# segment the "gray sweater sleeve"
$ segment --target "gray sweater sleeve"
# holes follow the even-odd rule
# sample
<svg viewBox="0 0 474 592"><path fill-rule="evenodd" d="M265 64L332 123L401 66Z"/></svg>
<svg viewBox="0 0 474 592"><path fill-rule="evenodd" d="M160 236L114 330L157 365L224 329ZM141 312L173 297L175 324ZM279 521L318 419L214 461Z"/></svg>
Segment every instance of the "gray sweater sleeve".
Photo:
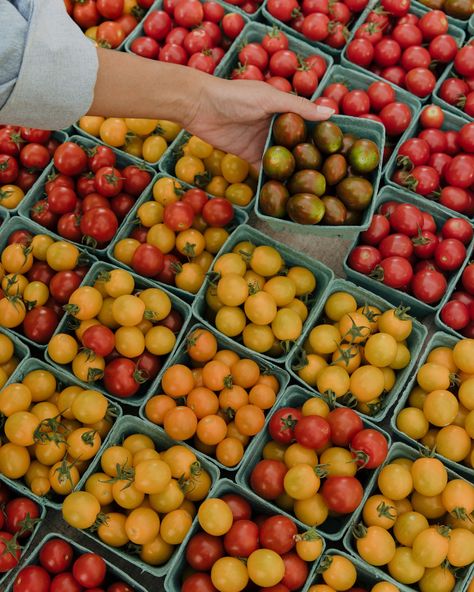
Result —
<svg viewBox="0 0 474 592"><path fill-rule="evenodd" d="M50 129L60 129L70 125L87 112L92 102L98 67L97 53L93 44L82 32L67 13L62 0L0 0L0 123Z"/></svg>

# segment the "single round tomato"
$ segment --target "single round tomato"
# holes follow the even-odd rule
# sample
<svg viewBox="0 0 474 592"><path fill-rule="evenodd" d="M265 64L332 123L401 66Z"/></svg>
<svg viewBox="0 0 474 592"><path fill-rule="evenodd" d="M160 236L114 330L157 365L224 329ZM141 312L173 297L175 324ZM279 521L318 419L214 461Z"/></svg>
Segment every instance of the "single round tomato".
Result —
<svg viewBox="0 0 474 592"><path fill-rule="evenodd" d="M363 489L358 479L354 477L347 477L331 476L326 479L322 487L321 492L325 502L329 509L340 514L346 514L354 512L361 502L363 494Z"/></svg>
<svg viewBox="0 0 474 592"><path fill-rule="evenodd" d="M238 520L233 522L232 526L228 532L226 533L223 541L225 552L232 557L249 557L251 553L252 553L259 548L259 529L255 522L248 520Z"/></svg>
<svg viewBox="0 0 474 592"><path fill-rule="evenodd" d="M59 319L56 313L53 309L46 306L39 306L41 307L36 307L27 312L23 322L23 329L25 336L39 344L44 344L48 343L58 324Z"/></svg>
<svg viewBox="0 0 474 592"><path fill-rule="evenodd" d="M386 458L388 451L388 444L386 439L381 433L376 430L370 428L359 431L353 438L350 443L351 449L353 454L358 461L359 466L369 469L377 468Z"/></svg>
<svg viewBox="0 0 474 592"><path fill-rule="evenodd" d="M419 299L428 304L434 304L438 302L446 292L447 284L445 277L441 272L435 270L425 269L414 274L411 286L414 296Z"/></svg>
<svg viewBox="0 0 474 592"><path fill-rule="evenodd" d="M28 565L21 570L16 577L13 586L13 592L49 592L51 580L50 576L44 568L36 565Z"/></svg>
<svg viewBox="0 0 474 592"><path fill-rule="evenodd" d="M284 478L287 471L287 467L283 462L275 460L260 460L255 466L252 471L250 479L250 483L253 491L265 499L271 500L275 499L284 492Z"/></svg>
<svg viewBox="0 0 474 592"><path fill-rule="evenodd" d="M41 564L49 573L56 574L63 572L69 569L73 559L73 550L70 544L63 540L58 538L47 541L41 548L39 558Z"/></svg>
<svg viewBox="0 0 474 592"><path fill-rule="evenodd" d="M351 409L342 407L332 410L328 415L326 419L329 424L331 432L331 442L336 446L342 446L347 447L355 436L358 433L363 430L363 424L359 415Z"/></svg>
<svg viewBox="0 0 474 592"><path fill-rule="evenodd" d="M59 172L69 176L75 176L83 173L86 169L88 163L88 159L86 154L82 147L72 142L65 142L58 147L54 155L54 165Z"/></svg>
<svg viewBox="0 0 474 592"><path fill-rule="evenodd" d="M82 217L80 223L80 229L83 235L90 238L98 244L102 245L110 241L115 235L118 229L118 220L114 213L109 208L96 207L86 212Z"/></svg>
<svg viewBox="0 0 474 592"><path fill-rule="evenodd" d="M277 410L272 416L269 423L268 428L270 435L274 441L286 444L291 442L294 438L294 429L297 423L302 417L302 413L296 408L288 407L284 407Z"/></svg>
<svg viewBox="0 0 474 592"><path fill-rule="evenodd" d="M107 569L106 563L102 557L94 553L84 553L77 558L72 567L72 573L75 579L79 584L88 588L101 585L105 578Z"/></svg>
<svg viewBox="0 0 474 592"><path fill-rule="evenodd" d="M104 373L104 384L106 389L112 394L119 397L124 398L130 397L137 393L140 387L140 382L143 377L139 374L133 361L126 358L117 358L106 365Z"/></svg>

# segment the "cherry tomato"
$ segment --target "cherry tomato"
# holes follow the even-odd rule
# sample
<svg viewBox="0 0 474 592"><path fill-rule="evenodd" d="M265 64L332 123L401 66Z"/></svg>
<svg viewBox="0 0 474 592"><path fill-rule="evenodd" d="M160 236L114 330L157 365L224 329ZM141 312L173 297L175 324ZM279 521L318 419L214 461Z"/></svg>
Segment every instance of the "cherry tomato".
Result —
<svg viewBox="0 0 474 592"><path fill-rule="evenodd" d="M363 494L363 488L359 481L354 477L348 477L330 476L325 480L321 489L321 493L327 506L331 510L340 514L345 514L352 513L358 507L361 502Z"/></svg>
<svg viewBox="0 0 474 592"><path fill-rule="evenodd" d="M329 413L326 419L330 426L331 434L331 442L336 446L342 446L347 447L355 436L358 433L363 430L363 424L361 419L358 414L351 409L342 407L343 408L336 408Z"/></svg>
<svg viewBox="0 0 474 592"><path fill-rule="evenodd" d="M68 570L72 562L73 556L73 549L67 542L61 539L51 539L44 544L41 548L39 558L41 564L49 573L56 574Z"/></svg>
<svg viewBox="0 0 474 592"><path fill-rule="evenodd" d="M369 469L377 468L386 458L388 451L388 444L386 438L378 431L374 429L363 429L356 434L352 439L350 443L351 449L354 456L357 460L359 466Z"/></svg>

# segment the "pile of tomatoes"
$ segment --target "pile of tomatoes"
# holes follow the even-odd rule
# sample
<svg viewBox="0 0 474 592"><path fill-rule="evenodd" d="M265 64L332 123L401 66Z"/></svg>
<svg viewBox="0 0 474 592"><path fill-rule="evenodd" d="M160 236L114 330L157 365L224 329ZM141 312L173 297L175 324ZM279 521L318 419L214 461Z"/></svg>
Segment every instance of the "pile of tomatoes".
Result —
<svg viewBox="0 0 474 592"><path fill-rule="evenodd" d="M325 303L322 318L318 319L305 340L302 358L293 368L299 378L326 398L331 403L355 404L360 412L371 415L376 414L382 408L384 398L389 395L397 380L397 373L410 363L411 353L407 341L412 331L413 323L405 308L389 309L383 312L377 307L366 303L359 305L353 295L348 292L336 291L329 296Z"/></svg>
<svg viewBox="0 0 474 592"><path fill-rule="evenodd" d="M7 334L0 332L0 389L4 386L8 379L13 373L20 361L15 352L15 347L13 341Z"/></svg>
<svg viewBox="0 0 474 592"><path fill-rule="evenodd" d="M272 131L274 144L264 152L262 169L268 180L260 189L259 206L264 215L280 218L289 217L294 223L310 225L321 223L325 225L358 224L362 212L369 207L373 196L373 185L367 177L377 169L380 161L380 152L376 143L366 139L360 139L349 133L345 134L338 125L330 121L318 122L310 133L302 116L292 113L279 115L273 125Z"/></svg>
<svg viewBox="0 0 474 592"><path fill-rule="evenodd" d="M68 13L84 32L86 36L95 41L98 46L112 49L117 48L136 27L152 4L154 0L88 0L79 2L75 0L63 0Z"/></svg>
<svg viewBox="0 0 474 592"><path fill-rule="evenodd" d="M344 517L353 513L362 501L365 483L369 474L384 461L388 450L388 442L383 433L371 427L366 428L359 415L351 409L342 407L330 411L329 406L320 397L310 397L300 406L281 407L272 413L268 426L268 440L258 452L263 458L254 464L253 460L248 484L254 492L265 500L269 500L305 524L322 528L330 514L339 518L339 527L347 523ZM356 477L357 470L362 471L362 477Z"/></svg>
<svg viewBox="0 0 474 592"><path fill-rule="evenodd" d="M163 4L163 10L152 10L143 21L143 35L134 39L130 45L130 51L140 56L165 62L189 66L205 72L212 75L232 43L242 30L245 24L244 17L236 13L226 12L224 8L220 3L212 1L208 2L197 0L180 0L176 2L167 0Z"/></svg>
<svg viewBox="0 0 474 592"><path fill-rule="evenodd" d="M68 495L78 483L81 475L98 452L103 441L113 425L113 410L105 396L95 390L87 390L75 385L62 387L51 369L45 364L25 374L21 382L11 382L0 391L0 411L5 419L2 431L3 445L0 449L0 473L11 479L22 479L36 496L52 495L63 496Z"/></svg>
<svg viewBox="0 0 474 592"><path fill-rule="evenodd" d="M98 145L89 150L74 142L69 141L58 146L54 153L54 168L43 188L45 196L34 204L29 211L31 219L48 229L73 242L86 244L92 248L104 248L116 234L119 224L125 217L152 179L152 174L144 168L133 164L117 169L116 156L113 150L108 146Z"/></svg>
<svg viewBox="0 0 474 592"><path fill-rule="evenodd" d="M186 353L188 358L168 367L162 377L160 393L147 400L145 411L146 417L155 424L162 426L170 437L178 441L192 439L192 445L198 450L215 458L225 467L233 467L239 463L251 438L262 430L265 420L265 414L274 404L279 393L280 385L277 377L270 372L264 374L255 360L242 358L232 350L219 348L217 340L211 332L205 329L196 329L186 338Z"/></svg>
<svg viewBox="0 0 474 592"><path fill-rule="evenodd" d="M474 340L462 339L452 348L446 346L433 348L416 374L416 384L409 395L406 407L400 411L396 419L397 428L409 437L420 442L431 450L453 462L466 464L469 468L474 468L474 450L472 446L474 438L474 380L472 376L474 369Z"/></svg>
<svg viewBox="0 0 474 592"><path fill-rule="evenodd" d="M437 79L457 54L458 48L456 40L448 31L448 22L445 14L439 10L430 10L419 17L410 12L411 3L394 0L382 0L379 7L375 7L370 11L364 24L356 30L345 51L346 58L351 62L363 68L367 68L391 83L406 89L420 98L426 98L433 92Z"/></svg>
<svg viewBox="0 0 474 592"><path fill-rule="evenodd" d="M470 217L474 211L474 195L472 189L474 185L474 123L467 123L458 130L452 129L443 130L444 113L440 107L433 105L424 108L419 117L419 127L416 135L402 143L398 150L397 161L397 169L393 172L392 181L428 198L437 198L440 204L451 210Z"/></svg>
<svg viewBox="0 0 474 592"><path fill-rule="evenodd" d="M187 566L196 571L190 575L184 575L181 592L191 592L195 590L216 590L220 592L228 592L246 590L253 584L259 589L273 588L284 591L292 591L301 589L307 580L312 563L318 559L323 549L322 540L314 530L300 534L294 520L280 514L258 513L253 499L249 501L231 488L232 493L228 493L216 498L210 497L202 503L198 511L199 526L188 542L184 551Z"/></svg>
<svg viewBox="0 0 474 592"><path fill-rule="evenodd" d="M33 501L26 497L17 497L5 484L1 483L0 486L0 574L2 575L15 568L22 557L22 546L25 546L36 530L41 520L41 507Z"/></svg>
<svg viewBox="0 0 474 592"><path fill-rule="evenodd" d="M238 66L231 71L230 78L236 80L257 80L264 81L285 92L294 92L302 97L312 97L327 69L327 63L323 55L317 54L302 56L289 48L289 40L286 34L278 29L272 29L263 36L260 42L250 42L245 44L238 53Z"/></svg>
<svg viewBox="0 0 474 592"><path fill-rule="evenodd" d="M9 231L9 226L13 226L13 221L1 230L8 236L7 244L1 252L0 263L1 288L0 293L0 326L17 331L37 344L47 344L58 324L64 312L62 306L66 304L71 293L79 286L87 271L87 257L82 262L80 250L71 243L64 241L56 241L46 234L33 234L28 228Z"/></svg>
<svg viewBox="0 0 474 592"><path fill-rule="evenodd" d="M438 95L441 99L454 106L462 110L470 117L474 117L474 42L471 40L468 44L459 50L454 59L454 70L451 76L445 79L438 91Z"/></svg>
<svg viewBox="0 0 474 592"><path fill-rule="evenodd" d="M455 291L450 296L448 302L445 303L440 311L440 319L450 328L468 338L474 338L474 263L469 263L464 269Z"/></svg>
<svg viewBox="0 0 474 592"><path fill-rule="evenodd" d="M345 46L348 35L347 27L368 4L368 0L348 0L332 2L325 0L268 0L266 8L272 17L288 25L301 34L310 42L321 42L335 49L341 49Z"/></svg>
<svg viewBox="0 0 474 592"><path fill-rule="evenodd" d="M315 583L309 587L308 592L318 592L323 589L327 592L343 592L354 589L363 592L383 592L398 592L399 589L392 583L384 580L378 580L376 584L369 588L367 584L367 574L363 574L361 578L363 582L362 586L355 583L359 580L359 574L352 560L336 551L331 551L324 555L318 568L318 577Z"/></svg>
<svg viewBox="0 0 474 592"><path fill-rule="evenodd" d="M43 170L48 166L59 143L52 135L51 131L7 125L0 127L0 206L9 210L17 208L25 195L34 184Z"/></svg>
<svg viewBox="0 0 474 592"><path fill-rule="evenodd" d="M251 350L274 357L281 356L290 345L299 338L308 315L308 308L305 302L316 289L317 279L310 269L300 266L291 266L282 274L285 264L284 259L276 248L263 244L256 245L247 240L239 243L229 252L216 259L206 292L206 315L219 332L228 337L235 338L241 336L243 344Z"/></svg>
<svg viewBox="0 0 474 592"><path fill-rule="evenodd" d="M95 553L75 553L74 547L64 539L52 537L40 547L38 558L21 569L14 580L12 592L60 592L64 591L75 592L87 591L96 592L135 592L132 587L120 580L113 573L108 573L108 566L102 557Z"/></svg>
<svg viewBox="0 0 474 592"><path fill-rule="evenodd" d="M362 512L362 522L353 529L355 550L372 568L379 575L385 574L378 569L384 567L392 578L401 584L424 591L436 589L442 584L443 590L451 591L456 583L456 571L460 572L474 562L474 535L469 517L474 508L474 486L467 481L450 475L441 461L435 458L414 456L414 460L402 453L398 454L378 472L377 486L365 503Z"/></svg>
<svg viewBox="0 0 474 592"><path fill-rule="evenodd" d="M69 365L75 377L84 383L94 384L101 380L102 387L107 393L120 398L132 397L139 392L140 387L156 376L161 368L163 359L173 350L184 320L179 312L173 308L173 302L168 294L159 288L142 288L135 283L135 279L128 271L97 264L95 276L90 285L82 285L73 291L64 307L71 318L71 325L75 327L74 333L61 332L55 334L48 344L48 354L52 361L61 365Z"/></svg>
<svg viewBox="0 0 474 592"><path fill-rule="evenodd" d="M207 193L215 197L224 197L234 205L244 207L249 205L254 195L256 188L255 170L251 169L248 162L235 155L214 148L208 143L195 136L191 136L179 149L173 172L178 179L189 185L204 189Z"/></svg>
<svg viewBox="0 0 474 592"><path fill-rule="evenodd" d="M209 198L205 191L199 188L183 189L179 182L169 177L162 177L155 182L152 192L152 199L141 204L136 211L136 225L132 227L129 237L117 241L114 245L113 255L116 259L140 275L152 278L157 281L174 286L193 294L197 293L203 283L215 256L229 236L230 232L227 228L234 221L234 207L226 198Z"/></svg>
<svg viewBox="0 0 474 592"><path fill-rule="evenodd" d="M360 234L360 244L349 253L348 264L352 269L369 276L396 290L410 293L424 303L435 306L446 293L450 276L462 267L467 257L466 247L471 243L474 233L472 226L465 218L447 218L442 225L437 224L433 216L412 204L389 200L384 202L373 217L369 229Z"/></svg>
<svg viewBox="0 0 474 592"><path fill-rule="evenodd" d="M118 118L94 116L82 116L78 122L78 126L85 132L102 140L105 144L122 150L126 153L154 164L161 158L168 146L176 137L181 130L179 125L171 121L154 119Z"/></svg>
<svg viewBox="0 0 474 592"><path fill-rule="evenodd" d="M211 476L201 465L195 454L186 446L174 445L166 450L158 449L153 439L140 432L129 432L128 436L105 449L94 471L88 478L83 491L72 492L63 502L62 512L64 520L73 527L80 529L89 528L95 524L97 538L111 548L119 548L132 554L139 544L139 558L145 563L156 566L166 563L172 555L176 546L181 544L190 528L198 505L208 494L212 484Z"/></svg>

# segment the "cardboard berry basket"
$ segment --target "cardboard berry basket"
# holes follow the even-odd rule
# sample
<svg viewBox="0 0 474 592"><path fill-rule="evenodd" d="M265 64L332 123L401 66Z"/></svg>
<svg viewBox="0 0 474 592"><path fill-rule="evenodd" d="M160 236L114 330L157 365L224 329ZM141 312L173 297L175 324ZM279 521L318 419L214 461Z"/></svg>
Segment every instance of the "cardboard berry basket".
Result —
<svg viewBox="0 0 474 592"><path fill-rule="evenodd" d="M35 370L47 371L53 374L56 380L58 390L70 386L76 386L80 385L78 380L70 376L57 367L52 366L39 359L32 358L17 368L5 385L16 383L21 383L26 375ZM7 483L22 494L34 499L36 502L57 510L61 508L63 496L57 494L51 490L47 496L41 497L33 493L27 485L20 479L13 480L1 475L1 479ZM122 416L122 409L117 403L109 402L109 410L114 419L114 424L120 420ZM99 458L102 452L108 444L109 438L111 431L102 442L99 450L96 456ZM79 489L85 482L84 474L82 475L75 489Z"/></svg>
<svg viewBox="0 0 474 592"><path fill-rule="evenodd" d="M49 175L55 171L54 165L52 162L45 170L28 195L28 199L23 199L20 205L19 211L20 217L30 219L30 210L37 202L45 197L44 188ZM90 149L96 146L104 144L97 139L90 139L84 136L72 136L67 140L77 144L85 149ZM123 168L129 165L135 165L136 161L129 155L112 147L112 149L117 158L116 165L119 168ZM99 248L85 244L77 243L73 242L79 247L87 249L91 253L103 258L106 254L107 247ZM152 187L156 173L149 165L144 167L152 176L150 183L143 193L147 192ZM51 231L47 231L51 236L57 240L63 240L60 235ZM141 197L140 195L137 200Z"/></svg>
<svg viewBox="0 0 474 592"><path fill-rule="evenodd" d="M349 293L356 299L358 306L373 305L384 311L395 307L378 295L353 283L341 279L337 279L331 283L330 288L312 313L300 338L286 361L286 368L292 377L300 385L312 392L320 395L315 387L311 387L299 377L295 368L299 361L301 350L312 328L318 325L324 313L324 308L327 298L332 294L340 291ZM375 423L381 422L404 391L404 387L416 364L428 332L426 327L414 318L412 331L406 342L411 354L410 363L397 373L397 378L393 387L384 397L380 408L374 410L373 414L369 416L362 414L363 418L367 417ZM336 406L342 405L336 401Z"/></svg>
<svg viewBox="0 0 474 592"><path fill-rule="evenodd" d="M113 395L108 392L100 379L87 383L76 378L72 372L71 364L63 366L54 363L46 350L45 355L46 360L56 368L59 368L71 377L76 383L87 389L92 388L101 392L109 398L119 402L138 407L146 397L150 387L150 382L145 382L138 392L133 396L126 398L121 398ZM191 316L191 307L175 295L160 287L169 297L172 304L172 308L181 314L183 321L183 325L179 333L176 337L176 344L173 351L175 350L185 332ZM116 268L114 265L102 262L97 262L91 267L80 286L93 286L98 276L102 273L109 272ZM54 334L63 333L72 333L70 315L65 315L59 324ZM151 288L156 288L156 285L143 278L131 273L135 282L135 289L140 290ZM173 352L167 355L172 356Z"/></svg>
<svg viewBox="0 0 474 592"><path fill-rule="evenodd" d="M264 430L254 439L242 465L237 474L237 483L243 487L251 490L251 474L254 467L262 458L262 452L266 444L271 441L271 437L266 426ZM351 514L335 516L329 515L326 521L316 527L325 539L334 541L341 540L351 523ZM270 418L280 407L301 407L307 400L317 396L309 388L305 389L298 385L288 387L284 396L270 412ZM362 470L358 477L364 489L372 486L376 470ZM387 441L390 449L391 438L389 434L363 416L364 428L375 429L383 434ZM298 522L294 515L281 509L271 501L266 501L274 510L283 514ZM307 524L305 528L311 528Z"/></svg>
<svg viewBox="0 0 474 592"><path fill-rule="evenodd" d="M275 376L280 384L280 388L274 406L266 412L266 416L265 427L272 410L284 394L290 380L288 373L284 370L265 360L261 359L257 353L250 353L247 349L228 338L221 335L216 329L210 331L216 337L219 350L226 349L236 352L240 358L247 358L251 359L257 363L261 369L262 373ZM176 364L183 364L191 367L192 362L186 350L187 346L187 339L198 329L211 330L207 327L199 323L192 326L180 343L173 356L171 357L155 380L150 390L150 394L157 394L162 392L161 387L161 383L164 372L170 367ZM202 456L217 465L220 470L234 473L239 469L249 449L249 446L245 447L243 459L235 466L229 467L222 464L214 457L198 451L189 443L189 447ZM145 421L154 425L147 417L146 412L146 405L147 401L144 401L140 408L139 415ZM160 426L154 426L161 432L166 433L164 429Z"/></svg>
<svg viewBox="0 0 474 592"><path fill-rule="evenodd" d="M255 211L257 218L265 222L275 231L284 231L316 237L321 236L351 238L357 233L368 228L375 206L375 201L382 176L382 156L385 143L385 129L383 125L374 121L341 115L334 115L330 120L339 126L343 133L350 133L361 139L367 139L373 141L377 145L380 155L380 161L377 167L368 177L373 187L373 196L370 204L362 213L362 219L360 225L325 225L321 223L315 224L300 224L286 218L282 219L266 215L261 211L259 203L260 192L265 182L269 180L265 174L262 167L260 171L255 203ZM272 131L271 127L265 147L264 152L274 144ZM307 127L310 132L315 128L316 122L306 122ZM330 71L330 80L332 80L334 70Z"/></svg>
<svg viewBox="0 0 474 592"><path fill-rule="evenodd" d="M402 303L410 307L411 313L418 317L423 317L436 314L442 305L443 299L437 304L431 305L423 302L407 292L392 288L377 280L356 271L349 266L348 259L351 252L359 243L360 236L357 236L348 251L343 264L344 272L350 280L381 296L396 306ZM409 203L430 214L434 217L438 230L451 217L444 208L434 202L407 191L399 186L386 186L381 190L376 203L376 209L388 201L395 201L401 203ZM447 292L454 289L460 271L454 271L448 279L448 287ZM473 239L466 247L468 253L472 250L474 243ZM470 259L466 257L466 262Z"/></svg>
<svg viewBox="0 0 474 592"><path fill-rule="evenodd" d="M167 436L164 432L157 429L157 427L136 417L125 415L116 424L110 433L108 442L108 446L120 446L125 438L135 433L144 434L152 439L158 451L162 451L176 445L176 442ZM166 563L160 566L153 566L146 563L131 552L127 552L123 547L117 548L112 548L98 538L98 535L90 530L84 530L83 533L95 541L104 548L121 559L132 563L140 568L144 572L148 572L155 576L162 576L166 574L171 570L176 551ZM198 454L198 460L202 468L208 472L212 480L211 490L218 480L220 475L219 469L212 463L206 460L202 455ZM84 475L84 483L94 472L102 472L100 461L100 455L98 455L89 467Z"/></svg>
<svg viewBox="0 0 474 592"><path fill-rule="evenodd" d="M427 343L423 353L416 366L416 370L397 402L392 414L390 421L390 426L396 436L401 440L406 442L414 448L419 449L425 448L420 442L412 438L400 430L397 426L397 418L399 414L408 404L408 400L412 390L417 384L416 376L419 369L425 364L429 354L434 349L438 347L444 347L453 348L460 339L440 331L435 333ZM471 468L466 465L450 460L438 453L434 449L434 456L440 460L448 467L460 474L468 477L471 482L474 480L474 468Z"/></svg>
<svg viewBox="0 0 474 592"><path fill-rule="evenodd" d="M153 196L150 188L138 200L121 225L116 235L110 244L107 249L107 258L115 264L128 270L134 272L133 268L120 261L115 257L114 252L115 247L119 241L126 238L130 235L137 223L137 212L140 206L149 201L153 201ZM230 234L236 230L240 226L244 224L248 221L248 214L240 208L234 208L234 218L226 228ZM186 301L191 301L195 299L196 295L172 285L164 284L150 278L148 278L151 282L155 283L157 287L164 287L168 290ZM154 182L162 178L167 178L168 176L160 173L155 177Z"/></svg>
<svg viewBox="0 0 474 592"><path fill-rule="evenodd" d="M313 259L302 253L297 252L285 245L276 241L252 227L244 225L238 228L227 241L218 253L217 258L226 253L230 252L240 241L249 241L256 245L266 245L276 248L281 255L286 266L303 266L310 270L316 277L316 289L310 296L308 303L309 310L315 307L324 299L334 277L333 271L318 261ZM207 315L205 292L211 284L209 277L204 285L204 289L194 301L193 310L194 316L208 328L222 335L210 321ZM274 358L267 354L260 352L259 357L276 364L284 364L288 355L282 355ZM255 355L254 351L246 347L242 346L248 355ZM236 338L233 342L241 343L240 338ZM307 326L311 313L303 326Z"/></svg>
<svg viewBox="0 0 474 592"><path fill-rule="evenodd" d="M352 516L351 527L362 521L362 513L364 505L367 499L378 491L377 482L378 475L384 466L399 458L407 458L414 461L422 456L417 450L403 443L395 442L392 446L386 459L382 465L378 468L374 476L371 487L367 488L361 504ZM354 558L360 562L377 577L388 581L395 584L401 592L412 592L419 589L418 587L405 585L393 579L387 572L380 568L367 564L359 555L356 548L351 530L349 529L346 533L343 540L343 544L345 548L350 554ZM466 569L462 570L457 583L452 592L461 592L465 587L469 579L469 574L473 569L469 567ZM447 466L448 480L462 478Z"/></svg>

